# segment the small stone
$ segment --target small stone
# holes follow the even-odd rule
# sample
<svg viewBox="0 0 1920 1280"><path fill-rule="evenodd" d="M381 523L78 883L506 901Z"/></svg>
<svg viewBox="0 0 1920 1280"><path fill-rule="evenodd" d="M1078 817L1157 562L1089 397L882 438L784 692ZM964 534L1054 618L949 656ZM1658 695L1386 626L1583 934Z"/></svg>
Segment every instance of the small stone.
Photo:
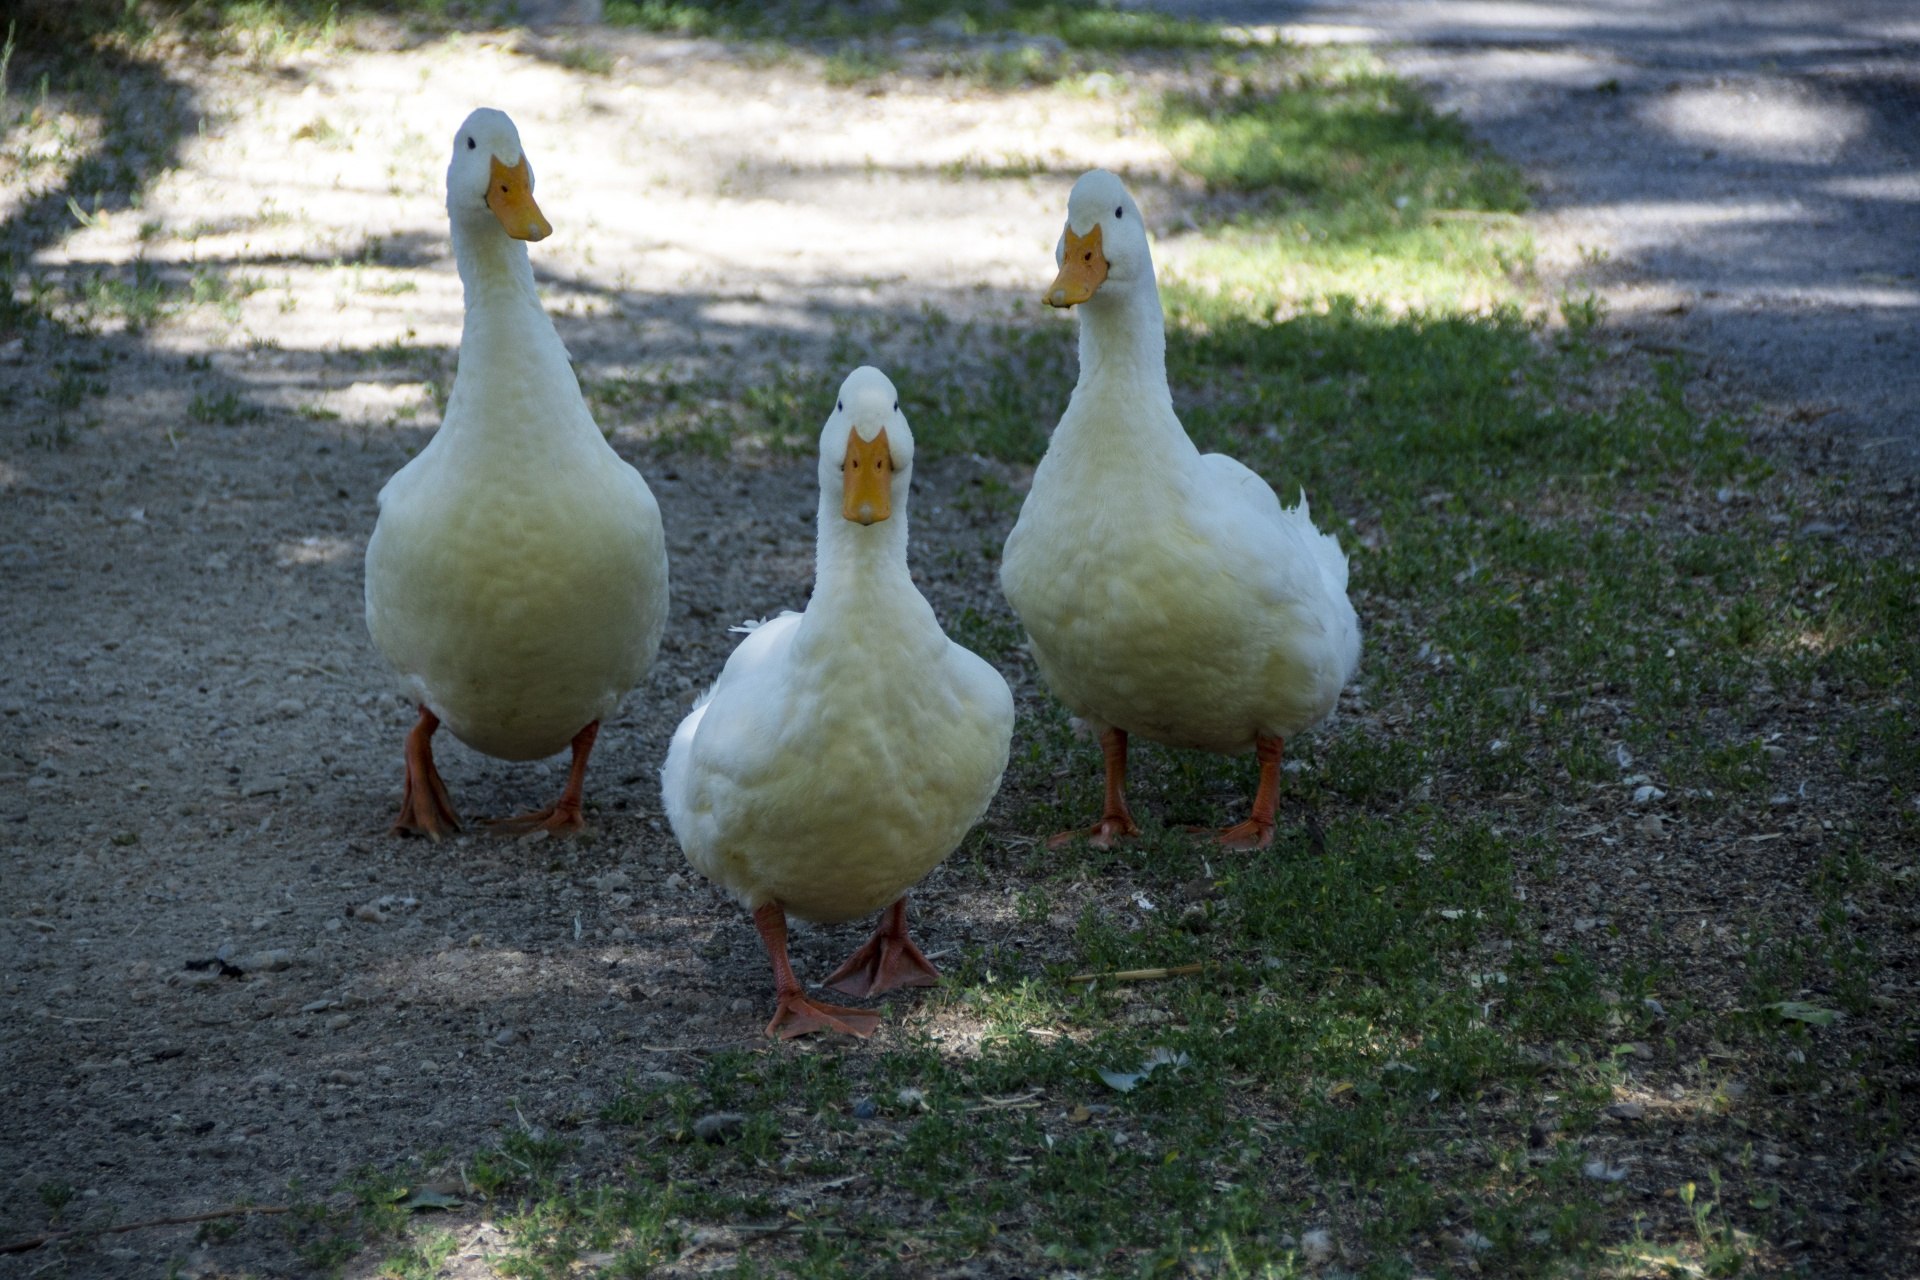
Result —
<svg viewBox="0 0 1920 1280"><path fill-rule="evenodd" d="M270 949L250 953L236 958L230 962L234 967L246 972L278 972L290 968L293 963L293 952L286 949Z"/></svg>
<svg viewBox="0 0 1920 1280"><path fill-rule="evenodd" d="M739 1135L744 1129L748 1118L744 1114L729 1112L714 1112L697 1118L692 1126L693 1136L702 1141L712 1143L723 1143Z"/></svg>
<svg viewBox="0 0 1920 1280"><path fill-rule="evenodd" d="M1658 787L1650 784L1644 784L1637 787L1632 794L1632 803L1639 805L1665 798L1666 792Z"/></svg>
<svg viewBox="0 0 1920 1280"><path fill-rule="evenodd" d="M521 1038L520 1033L515 1028L503 1027L492 1036L491 1042L497 1046L504 1047L514 1044Z"/></svg>
<svg viewBox="0 0 1920 1280"><path fill-rule="evenodd" d="M1665 833L1665 826L1663 818L1658 814L1648 814L1639 820L1635 825L1636 830L1642 835L1651 838L1662 838Z"/></svg>
<svg viewBox="0 0 1920 1280"><path fill-rule="evenodd" d="M1194 933L1206 933L1212 928L1212 921L1207 904L1199 902L1189 904L1183 909L1177 922L1181 929Z"/></svg>
<svg viewBox="0 0 1920 1280"><path fill-rule="evenodd" d="M686 877L677 872L668 875L663 883L666 888L674 890L684 889L688 883Z"/></svg>
<svg viewBox="0 0 1920 1280"><path fill-rule="evenodd" d="M1309 1263L1318 1264L1324 1262L1332 1256L1334 1246L1330 1231L1323 1228L1318 1228L1302 1233L1299 1242L1300 1251Z"/></svg>
<svg viewBox="0 0 1920 1280"><path fill-rule="evenodd" d="M1644 1104L1637 1102L1620 1102L1609 1105L1604 1113L1608 1118L1618 1121L1637 1121L1645 1118L1646 1110Z"/></svg>
<svg viewBox="0 0 1920 1280"><path fill-rule="evenodd" d="M926 1094L921 1090L915 1087L908 1086L900 1089L896 1094L896 1102L901 1106L911 1110L924 1111L928 1110L928 1104Z"/></svg>
<svg viewBox="0 0 1920 1280"><path fill-rule="evenodd" d="M327 1020L326 1026L329 1031L337 1031L342 1030L350 1026L353 1020L350 1014L341 1013L335 1015Z"/></svg>
<svg viewBox="0 0 1920 1280"><path fill-rule="evenodd" d="M297 717L306 711L306 705L301 699L289 697L278 700L274 705L275 712L281 716L287 718Z"/></svg>
<svg viewBox="0 0 1920 1280"><path fill-rule="evenodd" d="M361 1073L342 1069L336 1069L326 1073L323 1078L326 1083L341 1085L358 1085L365 1079Z"/></svg>
<svg viewBox="0 0 1920 1280"><path fill-rule="evenodd" d="M853 1119L868 1120L875 1118L879 1112L877 1106L871 1098L863 1097L854 1101L851 1108Z"/></svg>
<svg viewBox="0 0 1920 1280"><path fill-rule="evenodd" d="M372 923L385 923L389 918L389 914L376 902L364 903L353 907L348 911L349 916L355 919Z"/></svg>
<svg viewBox="0 0 1920 1280"><path fill-rule="evenodd" d="M1602 1158L1596 1157L1583 1165L1583 1173L1590 1179L1607 1182L1617 1182L1624 1181L1628 1172L1625 1166L1612 1164Z"/></svg>
<svg viewBox="0 0 1920 1280"><path fill-rule="evenodd" d="M1493 1249L1493 1241L1483 1234L1471 1229L1460 1231L1455 1238L1460 1247L1469 1252L1484 1252Z"/></svg>

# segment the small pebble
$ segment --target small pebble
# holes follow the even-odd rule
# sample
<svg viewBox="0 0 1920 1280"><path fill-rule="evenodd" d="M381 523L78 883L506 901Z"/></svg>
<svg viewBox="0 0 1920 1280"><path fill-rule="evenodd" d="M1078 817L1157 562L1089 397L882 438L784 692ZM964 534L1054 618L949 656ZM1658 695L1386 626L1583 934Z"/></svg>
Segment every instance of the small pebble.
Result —
<svg viewBox="0 0 1920 1280"><path fill-rule="evenodd" d="M1587 1162L1583 1167L1584 1174L1590 1179L1607 1182L1623 1182L1627 1176L1627 1169L1623 1166L1614 1165L1601 1158L1596 1158Z"/></svg>
<svg viewBox="0 0 1920 1280"><path fill-rule="evenodd" d="M1620 1121L1637 1121L1643 1119L1646 1113L1645 1105L1637 1102L1620 1102L1608 1106L1605 1110L1606 1117Z"/></svg>
<svg viewBox="0 0 1920 1280"><path fill-rule="evenodd" d="M851 1113L853 1118L863 1120L873 1119L878 1113L878 1107L871 1098L863 1097L852 1103Z"/></svg>
<svg viewBox="0 0 1920 1280"><path fill-rule="evenodd" d="M343 1030L352 1024L352 1016L343 1013L335 1015L327 1020L326 1026L328 1030L333 1031Z"/></svg>
<svg viewBox="0 0 1920 1280"><path fill-rule="evenodd" d="M1300 1237L1299 1246L1304 1257L1311 1263L1318 1264L1330 1258L1333 1252L1333 1241L1330 1231L1322 1227L1304 1232Z"/></svg>
<svg viewBox="0 0 1920 1280"><path fill-rule="evenodd" d="M718 1143L728 1141L744 1130L747 1118L744 1114L728 1112L716 1112L701 1116L693 1123L693 1135L703 1142Z"/></svg>

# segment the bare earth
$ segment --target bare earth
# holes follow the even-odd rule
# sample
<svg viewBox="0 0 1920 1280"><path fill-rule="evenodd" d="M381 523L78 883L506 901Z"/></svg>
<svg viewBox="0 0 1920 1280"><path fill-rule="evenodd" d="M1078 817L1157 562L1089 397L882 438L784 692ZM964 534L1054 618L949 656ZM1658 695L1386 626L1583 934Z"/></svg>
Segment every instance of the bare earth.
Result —
<svg viewBox="0 0 1920 1280"><path fill-rule="evenodd" d="M97 337L0 339L0 388L41 388L69 373L95 383L64 416L38 416L39 396L0 396L0 828L8 897L0 918L0 1061L11 1095L0 1115L0 1245L45 1227L44 1187L73 1188L67 1220L126 1222L325 1194L358 1169L472 1151L509 1128L571 1120L583 1162L609 1145L592 1118L629 1074L696 1072L699 1052L756 1042L771 1011L769 971L748 917L686 867L660 813L657 774L672 728L733 647L728 624L803 604L812 572L813 465L770 449L717 460L657 443L639 414L601 416L662 501L677 597L657 668L600 738L587 788L591 837L574 842L465 837L438 845L389 837L412 710L395 690L361 623L361 561L379 487L433 432L460 327L459 286L447 251L442 185L450 133L473 105L508 108L525 139L555 236L533 249L545 297L586 381L746 378L770 360L818 361L817 411L790 427L811 439L848 364L874 359L913 401L915 374L886 336L902 317L1029 317L1047 279L1069 175L1098 163L1146 180L1149 218L1173 226L1172 161L1116 100L890 80L884 97L826 86L806 59L760 66L713 45L595 32L616 66L602 77L563 66L568 38L457 36L421 46L332 51L244 76L179 63L169 71L200 123L146 144L171 164L142 199L82 225L37 211L46 175L0 189L0 220L52 230L33 241L33 272L48 277L147 260L166 281L204 281L207 298L133 335L106 318ZM985 478L1019 488L1018 468L960 457L916 469L913 564L939 616L1004 609L981 549L1003 540L1012 511L968 498ZM302 1273L282 1234L258 1223L210 1247L188 1225L101 1237L58 1262L68 1277L194 1275ZM1015 923L1011 891L980 858L956 857L915 893L916 936L935 960L973 941L1050 943ZM443 739L439 763L463 817L519 813L557 795L565 760L510 767ZM917 1013L912 995L890 998L880 1043L909 1029L965 1053L981 1028ZM490 1276L501 1237L478 1208L460 1219L451 1276ZM795 933L795 969L817 979L863 937L866 925ZM1726 967L1739 940L1701 920L1701 968ZM944 167L963 163L1036 173L1026 181L957 182ZM996 852L1032 839L997 808L985 825ZM0 1256L0 1280L39 1274L44 1252ZM1596 881L1592 914L1639 894L1697 890L1628 885L1603 903ZM1755 872L1713 890L1723 905L1765 886ZM1177 265L1183 245L1169 234L1155 251Z"/></svg>
<svg viewBox="0 0 1920 1280"><path fill-rule="evenodd" d="M690 1067L681 1049L756 1042L771 1011L770 974L748 917L687 867L660 814L657 775L672 729L733 647L728 624L804 605L812 573L813 464L652 452L645 422L601 418L663 504L676 597L665 645L647 684L601 735L588 783L590 839L526 843L473 835L438 845L390 837L408 708L361 623L361 568L378 489L438 424L422 363L450 377L462 303L446 241L443 176L451 131L476 103L504 106L517 118L555 234L533 254L547 301L585 379L747 372L772 355L821 359L811 439L846 368L823 364L835 326L936 308L956 316L1001 315L1050 280L1064 181L961 185L941 164L1041 157L1073 172L1096 164L1168 169L1166 154L1101 101L932 87L880 97L822 86L810 63L745 67L714 46L600 34L621 60L613 77L582 76L554 64L537 38L464 36L411 51L327 53L280 74L177 70L206 123L134 209L50 237L35 266L50 275L145 257L167 278L264 282L234 308L194 307L134 337L114 324L66 356L106 355L76 428L11 415L0 460L5 662L0 672L0 807L7 873L4 1071L13 1095L0 1121L7 1240L39 1230L44 1184L78 1191L68 1217L124 1222L327 1192L358 1168L479 1145L520 1119L593 1114L628 1074ZM943 619L997 588L983 561L940 552L1004 539L1006 522L950 505L991 462L923 465L913 506L916 574ZM1012 927L1006 890L949 866L915 895L918 938L933 957ZM441 767L463 817L504 816L557 795L565 760L507 767L442 738ZM67 1275L155 1275L194 1247L185 1227L109 1237L65 1262ZM817 978L853 948L867 924L794 936L795 969ZM298 1268L269 1227L220 1250L220 1267ZM9 382L28 386L53 360L15 339L0 349ZM196 421L190 405L233 393L244 417ZM35 1275L46 1254L0 1256L0 1277ZM0 217L18 214L32 189L9 185ZM470 1266L485 1253L485 1226L468 1225ZM911 400L913 369L888 368Z"/></svg>

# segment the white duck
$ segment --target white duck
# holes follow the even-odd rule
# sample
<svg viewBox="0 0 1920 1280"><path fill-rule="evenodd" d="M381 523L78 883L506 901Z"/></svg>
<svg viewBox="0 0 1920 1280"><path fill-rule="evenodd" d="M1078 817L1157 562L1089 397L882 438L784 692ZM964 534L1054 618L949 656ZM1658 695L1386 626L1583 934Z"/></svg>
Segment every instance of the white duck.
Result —
<svg viewBox="0 0 1920 1280"><path fill-rule="evenodd" d="M908 573L906 516L914 443L892 383L877 369L862 366L846 379L820 437L817 582L804 614L787 613L758 627L737 647L710 692L683 721L672 740L662 776L665 810L690 862L751 910L774 969L779 1007L766 1033L790 1038L822 1027L867 1036L880 1022L874 1013L809 1000L792 973L786 949L786 914L830 924L887 908L871 939L826 980L832 988L857 996L937 982L937 972L906 934L905 893L953 850L987 808L1005 767L1015 712L1005 680L981 658L949 641Z"/></svg>
<svg viewBox="0 0 1920 1280"><path fill-rule="evenodd" d="M585 769L600 723L641 680L657 653L667 609L668 571L659 508L641 475L610 448L583 400L566 351L539 301L524 241L543 239L552 230L533 200L533 175L512 121L496 109L472 112L456 134L446 186L451 235L466 306L458 368L441 427L422 451L386 483L366 559L365 616L373 639L421 708L418 722L407 738L405 792L394 830L436 837L460 825L432 759L431 737L441 723L474 749L510 761L544 757L572 744L571 772L561 797L550 807L496 824L514 830L578 831Z"/></svg>
<svg viewBox="0 0 1920 1280"><path fill-rule="evenodd" d="M1217 836L1229 848L1264 848L1272 842L1282 742L1328 717L1357 664L1360 646L1356 615L1346 595L1347 561L1335 538L1314 528L1305 499L1288 510L1259 476L1229 456L1198 453L1174 411L1165 371L1163 314L1139 208L1117 177L1096 169L1075 182L1057 255L1060 273L1044 299L1054 307L1080 307L1080 377L1005 546L1001 577L1004 592L1026 628L1040 672L1067 708L1099 732L1106 761L1105 810L1087 836L1099 847L1137 831L1123 796L1128 735L1221 753L1256 752L1262 768L1250 818Z"/></svg>

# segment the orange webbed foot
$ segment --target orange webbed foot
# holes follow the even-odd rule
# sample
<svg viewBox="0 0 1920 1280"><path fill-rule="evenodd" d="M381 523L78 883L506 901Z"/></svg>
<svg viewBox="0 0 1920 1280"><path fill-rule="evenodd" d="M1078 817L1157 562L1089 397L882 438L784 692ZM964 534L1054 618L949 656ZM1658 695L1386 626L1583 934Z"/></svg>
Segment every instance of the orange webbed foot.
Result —
<svg viewBox="0 0 1920 1280"><path fill-rule="evenodd" d="M880 1025L883 1018L876 1012L837 1006L817 1001L797 991L780 994L777 1013L766 1027L766 1035L788 1040L817 1031L836 1031L862 1038L870 1037Z"/></svg>
<svg viewBox="0 0 1920 1280"><path fill-rule="evenodd" d="M555 835L577 834L585 829L584 817L578 805L569 806L557 802L542 809L524 814L489 821L486 826L495 833L506 836L515 836L545 830Z"/></svg>
<svg viewBox="0 0 1920 1280"><path fill-rule="evenodd" d="M1076 841L1084 838L1091 847L1104 850L1111 848L1116 840L1138 836L1141 830L1128 816L1104 817L1089 828L1064 831L1051 836L1046 842L1049 849L1057 851L1069 847Z"/></svg>
<svg viewBox="0 0 1920 1280"><path fill-rule="evenodd" d="M502 835L520 835L542 830L558 835L576 834L584 830L583 803L584 779L588 760L597 737L599 722L594 720L572 738L569 775L561 796L552 804L540 810L489 822L490 829Z"/></svg>
<svg viewBox="0 0 1920 1280"><path fill-rule="evenodd" d="M878 995L897 987L930 987L938 984L941 975L907 934L905 918L905 897L890 906L872 936L827 978L824 985L833 990L857 997Z"/></svg>
<svg viewBox="0 0 1920 1280"><path fill-rule="evenodd" d="M418 785L410 779L403 798L400 811L392 823L391 830L394 834L423 836L435 840L460 830L461 823L452 807L445 786L435 773Z"/></svg>
<svg viewBox="0 0 1920 1280"><path fill-rule="evenodd" d="M1215 842L1224 849L1239 851L1257 851L1270 847L1274 838L1275 826L1273 822L1250 818L1233 826L1220 831L1215 836Z"/></svg>
<svg viewBox="0 0 1920 1280"><path fill-rule="evenodd" d="M404 788L400 811L391 825L391 832L400 835L418 835L437 840L443 835L460 830L461 824L451 804L449 795L432 759L431 739L439 724L438 718L423 705L420 709L420 718L406 739Z"/></svg>

